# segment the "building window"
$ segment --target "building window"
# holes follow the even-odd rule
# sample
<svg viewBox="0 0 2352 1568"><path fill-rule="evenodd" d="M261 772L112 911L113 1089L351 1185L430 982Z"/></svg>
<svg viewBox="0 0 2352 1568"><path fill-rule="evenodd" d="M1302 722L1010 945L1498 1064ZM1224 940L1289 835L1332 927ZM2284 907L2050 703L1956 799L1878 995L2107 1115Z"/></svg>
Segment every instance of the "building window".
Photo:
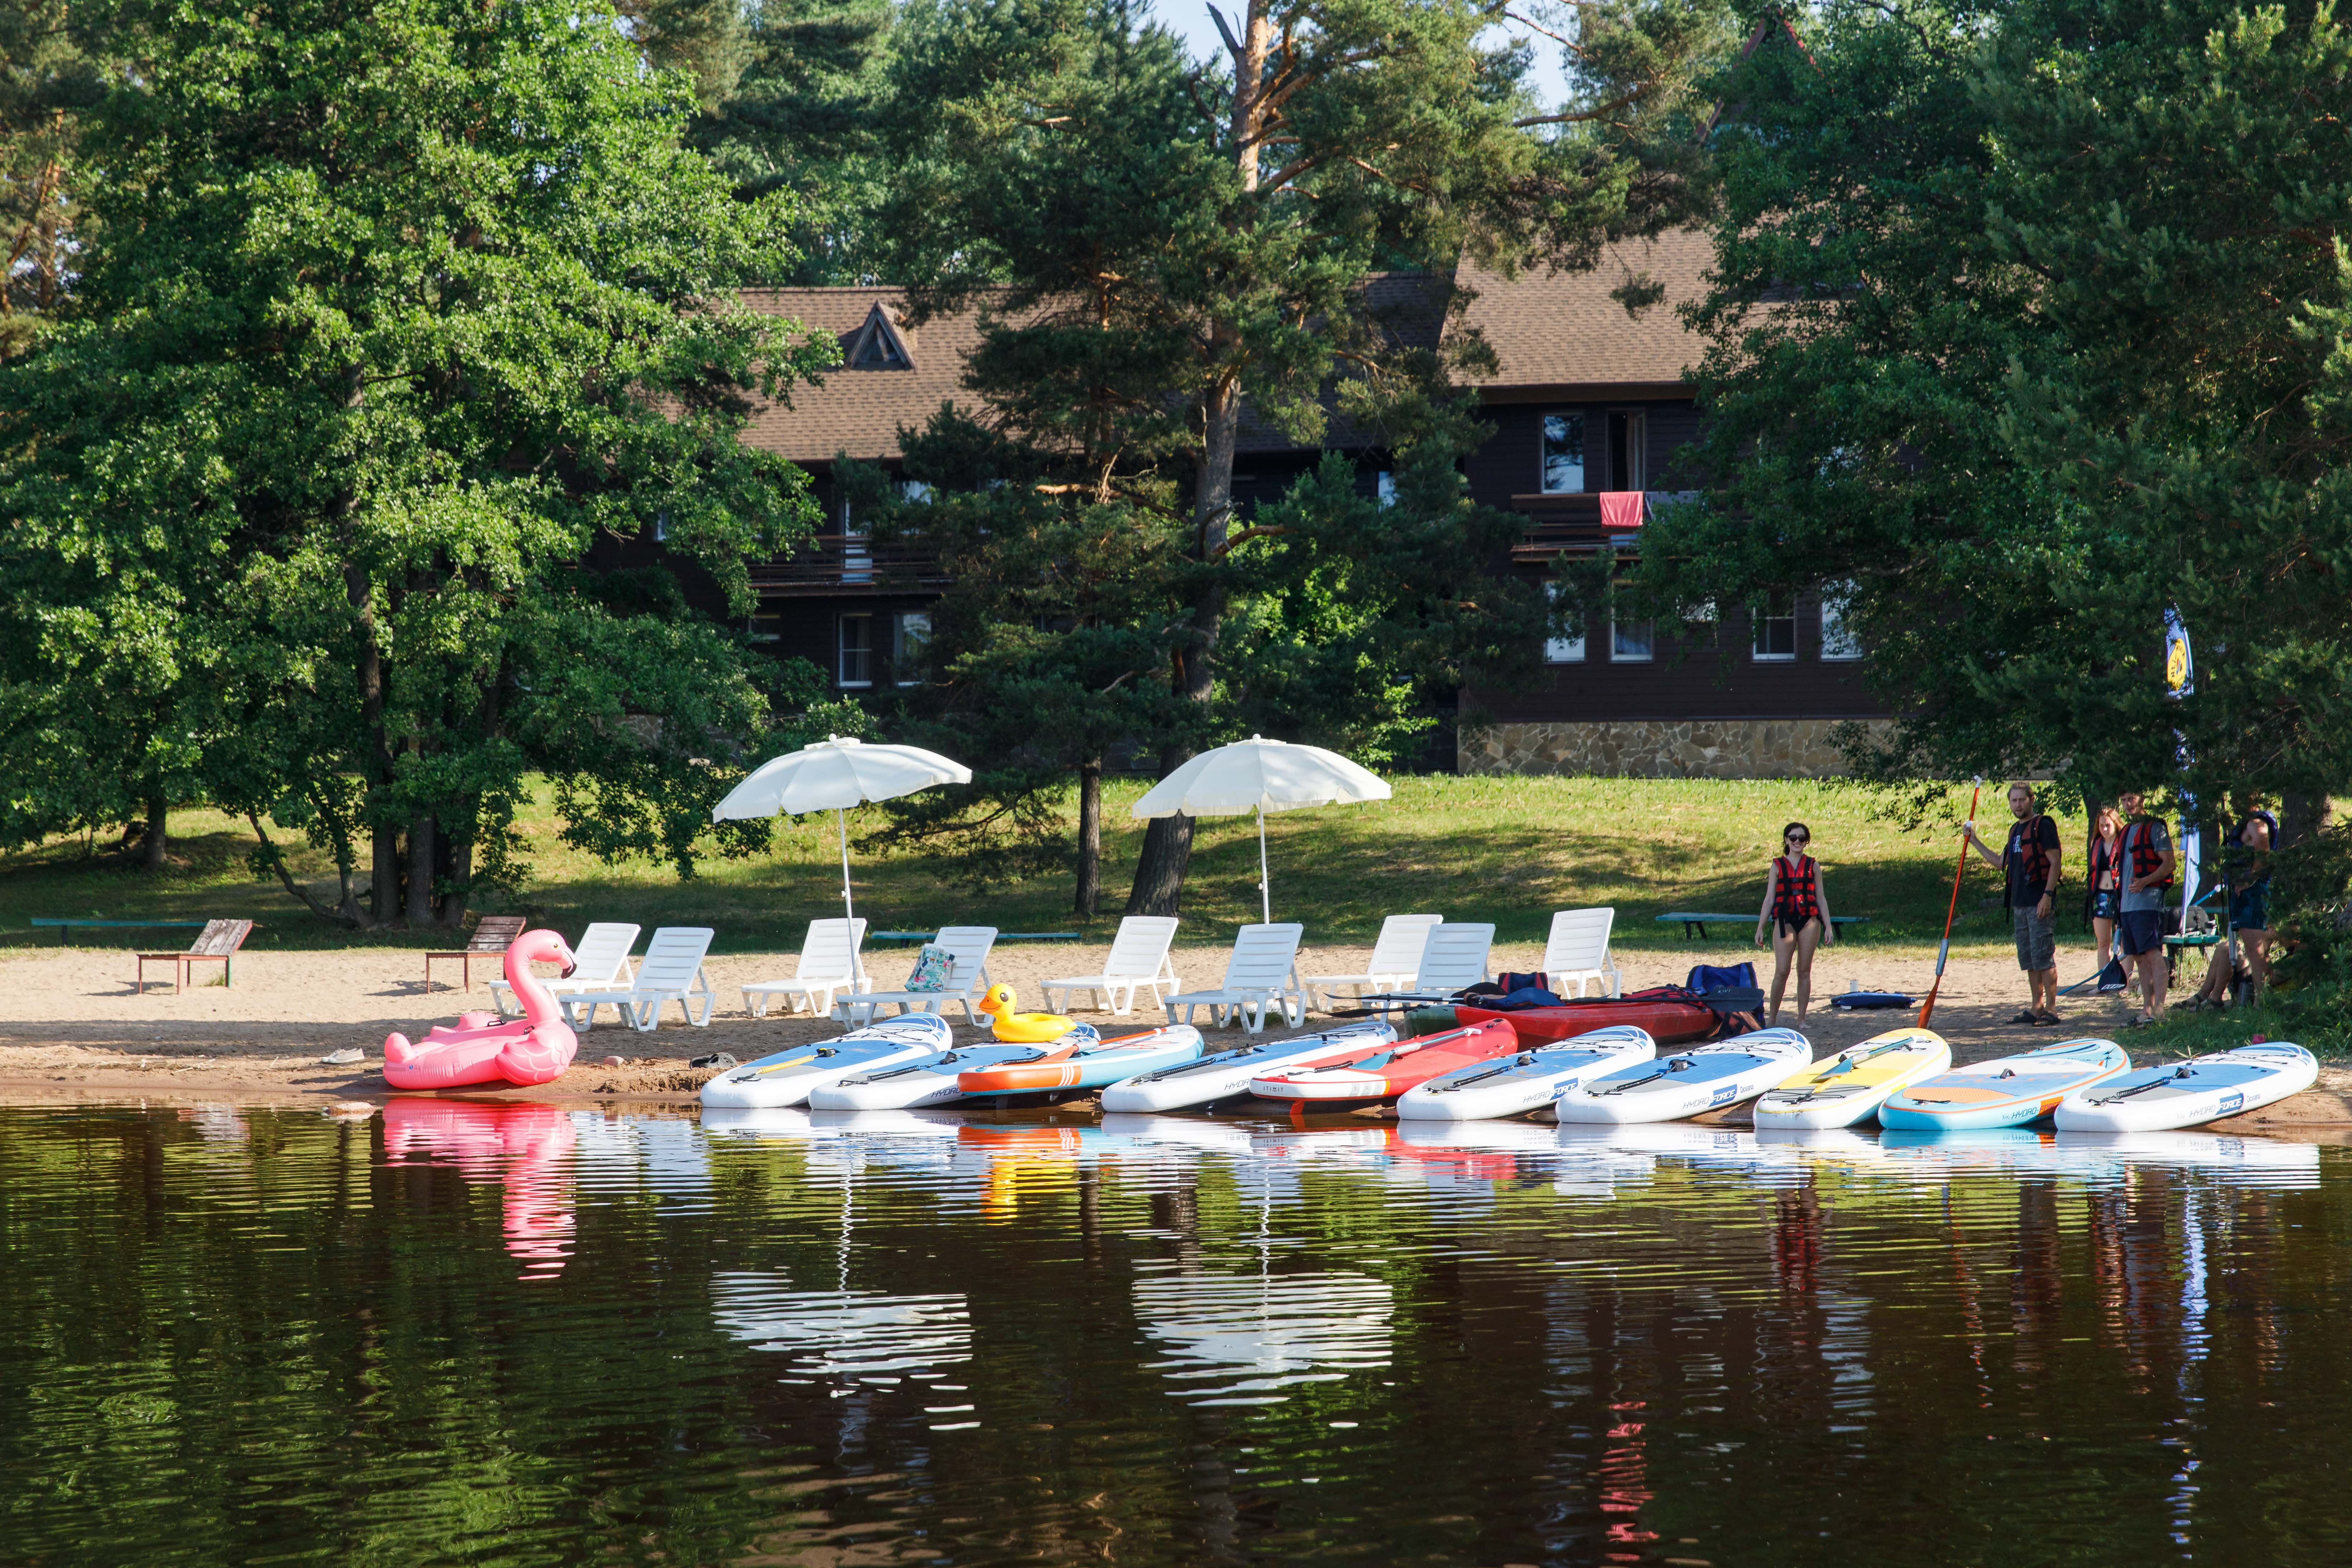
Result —
<svg viewBox="0 0 2352 1568"><path fill-rule="evenodd" d="M1612 658L1613 662L1638 662L1650 660L1654 658L1654 624L1647 620L1631 622L1612 621Z"/></svg>
<svg viewBox="0 0 2352 1568"><path fill-rule="evenodd" d="M932 492L930 485L924 481L914 479L901 479L899 486L902 500L910 503L921 503L929 500Z"/></svg>
<svg viewBox="0 0 2352 1568"><path fill-rule="evenodd" d="M1553 664L1583 662L1587 657L1587 640L1583 627L1580 625L1571 632L1547 639L1544 646L1544 661ZM1557 605L1564 585L1559 583L1546 584L1547 596Z"/></svg>
<svg viewBox="0 0 2352 1568"><path fill-rule="evenodd" d="M900 612L892 617L892 642L891 659L893 679L900 688L920 685L928 678L931 617L928 611Z"/></svg>
<svg viewBox="0 0 2352 1568"><path fill-rule="evenodd" d="M1392 506L1396 499L1396 486L1395 476L1392 470L1383 469L1376 473L1376 493L1379 505L1383 509Z"/></svg>
<svg viewBox="0 0 2352 1568"><path fill-rule="evenodd" d="M1541 488L1544 494L1580 493L1585 489L1584 466L1583 416L1580 414L1556 413L1543 416Z"/></svg>
<svg viewBox="0 0 2352 1568"><path fill-rule="evenodd" d="M1792 600L1780 599L1762 603L1753 607L1751 614L1753 635L1752 658L1759 662L1792 662L1796 657L1796 625Z"/></svg>
<svg viewBox="0 0 2352 1568"><path fill-rule="evenodd" d="M837 620L837 685L845 689L865 689L873 686L873 616L868 614L842 614Z"/></svg>
<svg viewBox="0 0 2352 1568"><path fill-rule="evenodd" d="M747 630L750 639L754 642L770 643L780 641L782 637L782 616L774 613L754 613L748 618Z"/></svg>
<svg viewBox="0 0 2352 1568"><path fill-rule="evenodd" d="M1824 585L1822 601L1821 656L1824 661L1849 661L1861 659L1864 652L1860 637L1849 623L1849 606L1854 585L1850 581Z"/></svg>
<svg viewBox="0 0 2352 1568"><path fill-rule="evenodd" d="M1617 491L1644 490L1646 431L1646 414L1641 410L1612 412L1608 416L1610 456L1611 489Z"/></svg>

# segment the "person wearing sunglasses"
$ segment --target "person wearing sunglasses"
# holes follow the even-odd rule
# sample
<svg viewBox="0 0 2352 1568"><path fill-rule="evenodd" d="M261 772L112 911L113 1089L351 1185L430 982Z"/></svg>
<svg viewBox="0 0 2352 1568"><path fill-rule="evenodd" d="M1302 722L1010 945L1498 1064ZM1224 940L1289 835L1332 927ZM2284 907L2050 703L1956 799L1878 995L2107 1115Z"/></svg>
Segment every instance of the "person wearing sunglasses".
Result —
<svg viewBox="0 0 2352 1568"><path fill-rule="evenodd" d="M1834 942L1834 933L1818 863L1808 852L1811 837L1808 826L1795 821L1783 827L1783 853L1772 860L1755 938L1757 947L1765 947L1769 927L1776 967L1769 1002L1769 1023L1777 1026L1792 960L1797 971L1797 1023L1803 1024L1810 1003L1811 962L1818 944Z"/></svg>

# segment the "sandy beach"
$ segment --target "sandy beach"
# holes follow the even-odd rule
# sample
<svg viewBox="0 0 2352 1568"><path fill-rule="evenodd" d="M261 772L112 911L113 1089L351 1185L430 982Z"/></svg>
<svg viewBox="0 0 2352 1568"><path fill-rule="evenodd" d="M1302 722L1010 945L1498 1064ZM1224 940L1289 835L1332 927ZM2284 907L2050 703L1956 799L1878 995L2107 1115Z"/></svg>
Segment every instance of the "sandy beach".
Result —
<svg viewBox="0 0 2352 1568"><path fill-rule="evenodd" d="M467 1007L488 1007L488 966L478 963L470 994L440 981L455 966L436 963L435 990L425 991L420 954L390 950L250 952L238 958L234 986L201 983L180 994L152 977L143 995L132 988L132 957L116 949L20 952L0 962L0 1101L101 1100L290 1101L380 1100L388 1091L379 1073L383 1037L395 1029L415 1037ZM720 1005L708 1027L688 1027L673 1006L649 1034L607 1021L583 1037L578 1064L557 1084L502 1092L541 1100L690 1100L709 1071L688 1068L692 1058L720 1051L742 1060L840 1032L840 1025L805 1015L751 1018L739 988L793 973L793 954L715 956L707 966ZM2010 1025L2022 997L2014 962L2005 957L1952 959L1933 1020L1963 1063L2079 1034L2112 1034L2128 1015L2116 997L2070 1000L2062 1031ZM1904 1022L1904 1013L1843 1013L1824 1005L1826 994L1854 987L1922 993L1932 973L1932 954L1852 948L1825 953L1815 968L1822 995L1804 1025L1821 1050L1834 1050ZM1043 1006L1043 981L1099 967L1108 950L1100 944L1001 945L991 958L991 977L1015 986L1024 1009ZM1627 990L1680 982L1693 963L1735 963L1753 955L1725 943L1696 944L1685 950L1621 953ZM2352 1123L2352 1070L2328 1068L2319 1090L2269 1112L2273 1121ZM1222 973L1227 950L1202 945L1176 950L1175 967L1188 985L1211 985ZM1319 947L1302 952L1302 973L1344 973L1369 962L1366 947ZM878 986L900 984L913 961L911 949L870 951L866 961ZM1496 970L1532 970L1541 959L1537 947L1497 946ZM1110 1035L1150 1026L1148 1005L1127 1019L1080 1010ZM325 1068L317 1058L347 1047L364 1053L356 1065ZM1242 1039L1239 1030L1213 1030L1210 1043Z"/></svg>

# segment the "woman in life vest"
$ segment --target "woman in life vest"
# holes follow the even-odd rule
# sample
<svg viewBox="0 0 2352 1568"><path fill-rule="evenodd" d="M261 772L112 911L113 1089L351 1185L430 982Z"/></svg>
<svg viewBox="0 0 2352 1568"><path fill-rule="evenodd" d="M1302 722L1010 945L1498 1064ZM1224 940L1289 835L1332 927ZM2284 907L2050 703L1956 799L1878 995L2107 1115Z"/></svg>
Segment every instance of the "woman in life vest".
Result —
<svg viewBox="0 0 2352 1568"><path fill-rule="evenodd" d="M1797 1022L1802 1025L1809 1006L1812 957L1819 943L1834 942L1834 932L1818 862L1808 853L1810 829L1804 823L1791 821L1783 829L1783 853L1772 860L1754 942L1759 948L1766 945L1769 927L1776 967L1769 1001L1769 1024L1777 1025L1792 960L1797 969Z"/></svg>
<svg viewBox="0 0 2352 1568"><path fill-rule="evenodd" d="M2123 820L2116 806L2109 805L2100 806L2095 822L2095 831L2090 852L2090 917L2097 946L2095 972L2103 973L2114 958L2114 936L2121 905Z"/></svg>

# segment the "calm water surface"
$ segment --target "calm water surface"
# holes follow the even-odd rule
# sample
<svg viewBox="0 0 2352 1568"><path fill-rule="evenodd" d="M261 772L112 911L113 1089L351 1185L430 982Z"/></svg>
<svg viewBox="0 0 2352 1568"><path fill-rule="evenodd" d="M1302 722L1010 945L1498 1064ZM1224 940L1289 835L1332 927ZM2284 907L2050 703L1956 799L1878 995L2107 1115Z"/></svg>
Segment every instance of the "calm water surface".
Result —
<svg viewBox="0 0 2352 1568"><path fill-rule="evenodd" d="M1682 1125L1600 1132L1490 1123L1454 1135L1160 1117L966 1121L943 1114L617 1117L529 1104L399 1103L368 1121L238 1108L0 1110L0 1559L12 1563L2351 1563L2352 1165L2343 1151L2200 1135L1765 1138Z"/></svg>

